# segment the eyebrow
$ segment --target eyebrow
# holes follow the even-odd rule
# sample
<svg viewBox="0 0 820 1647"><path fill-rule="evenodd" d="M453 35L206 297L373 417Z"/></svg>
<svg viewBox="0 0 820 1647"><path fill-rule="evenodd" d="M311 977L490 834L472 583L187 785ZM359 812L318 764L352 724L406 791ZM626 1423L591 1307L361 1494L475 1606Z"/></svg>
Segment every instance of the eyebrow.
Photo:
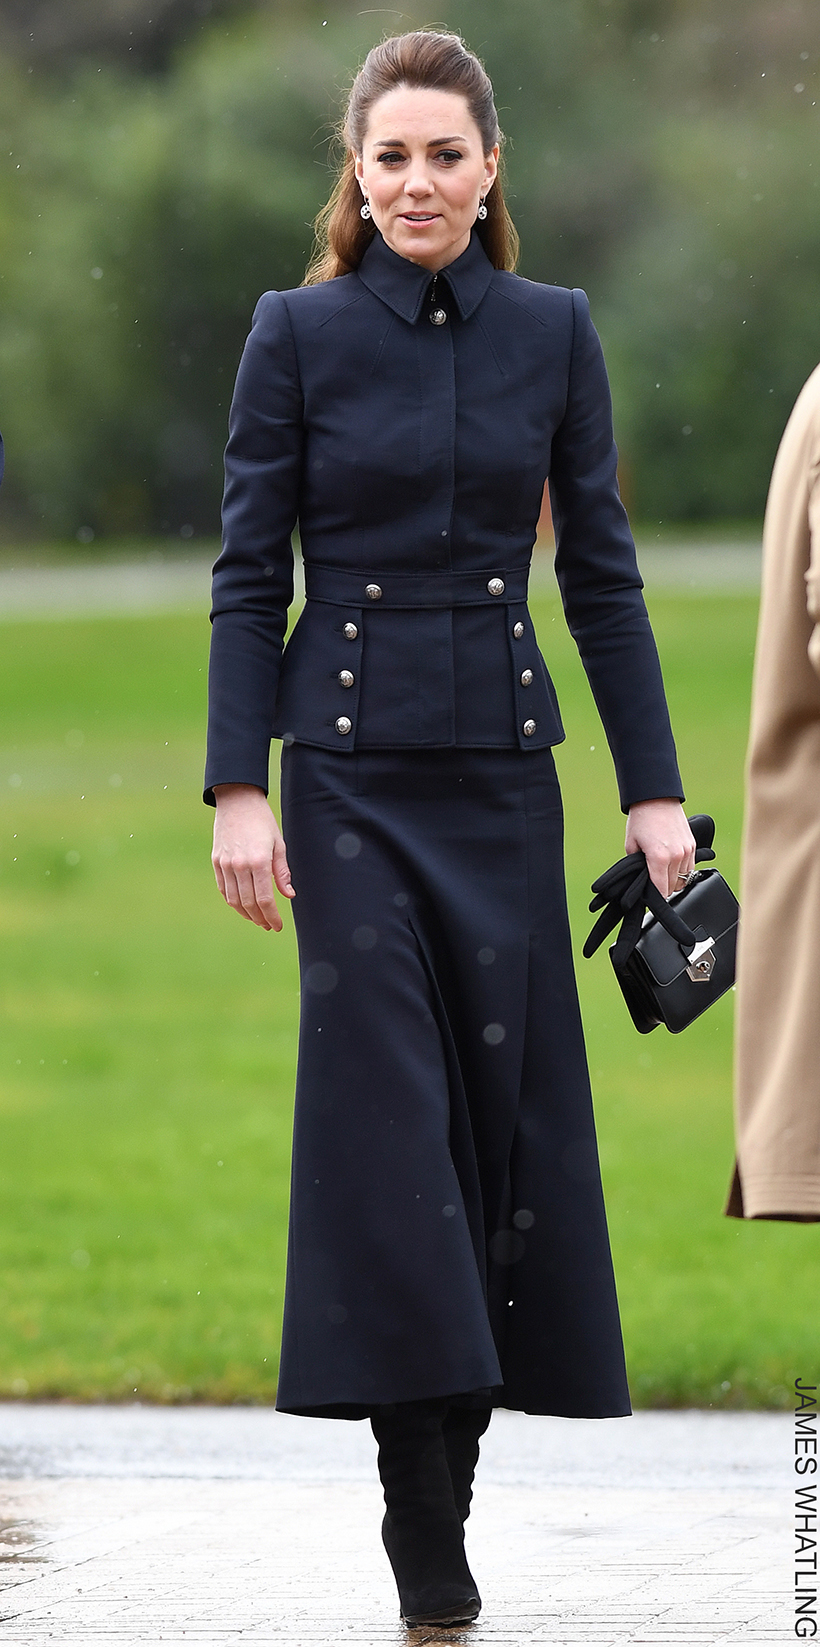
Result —
<svg viewBox="0 0 820 1647"><path fill-rule="evenodd" d="M431 140L426 147L436 147L457 142L465 144L469 141L466 137L455 135ZM379 139L375 140L376 146L395 147L406 147L407 145L403 139L399 138L392 139Z"/></svg>

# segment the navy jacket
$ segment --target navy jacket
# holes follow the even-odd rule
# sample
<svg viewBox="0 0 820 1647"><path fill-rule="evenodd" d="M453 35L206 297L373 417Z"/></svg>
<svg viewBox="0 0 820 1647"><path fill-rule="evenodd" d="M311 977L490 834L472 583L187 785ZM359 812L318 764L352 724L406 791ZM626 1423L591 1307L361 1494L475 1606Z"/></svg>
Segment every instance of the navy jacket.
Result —
<svg viewBox="0 0 820 1647"><path fill-rule="evenodd" d="M540 285L492 268L475 233L466 252L437 277L395 254L377 233L355 274L260 299L238 373L226 453L223 551L214 569L207 800L219 782L244 782L267 789L270 735L345 752L372 747L545 747L564 738L557 702L526 608L527 578L545 478L549 475L557 545L557 574L569 625L581 654L614 756L622 803L682 794L657 655L644 604L631 533L618 495L609 388L601 350L584 293ZM288 608L293 596L292 532L299 523L307 602L282 656Z"/></svg>

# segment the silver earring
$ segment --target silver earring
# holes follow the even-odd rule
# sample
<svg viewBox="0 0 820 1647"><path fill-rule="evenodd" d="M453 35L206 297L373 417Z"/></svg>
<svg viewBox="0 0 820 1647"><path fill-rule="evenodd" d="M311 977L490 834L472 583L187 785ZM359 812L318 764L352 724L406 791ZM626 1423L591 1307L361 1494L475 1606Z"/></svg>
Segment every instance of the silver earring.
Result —
<svg viewBox="0 0 820 1647"><path fill-rule="evenodd" d="M477 211L477 216L479 220L484 221L488 217L488 212L484 197L483 196L480 200Z"/></svg>
<svg viewBox="0 0 820 1647"><path fill-rule="evenodd" d="M369 220L371 217L371 210L369 202L366 197L360 209L360 215L363 220Z"/></svg>

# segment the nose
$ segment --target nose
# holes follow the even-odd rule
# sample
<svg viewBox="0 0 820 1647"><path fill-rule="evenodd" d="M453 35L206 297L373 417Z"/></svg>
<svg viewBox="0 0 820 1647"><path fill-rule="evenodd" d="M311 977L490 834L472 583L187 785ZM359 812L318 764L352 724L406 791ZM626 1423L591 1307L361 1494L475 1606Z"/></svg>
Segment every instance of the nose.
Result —
<svg viewBox="0 0 820 1647"><path fill-rule="evenodd" d="M414 169L410 176L405 180L405 192L415 200L429 195L434 192L434 184L422 169Z"/></svg>

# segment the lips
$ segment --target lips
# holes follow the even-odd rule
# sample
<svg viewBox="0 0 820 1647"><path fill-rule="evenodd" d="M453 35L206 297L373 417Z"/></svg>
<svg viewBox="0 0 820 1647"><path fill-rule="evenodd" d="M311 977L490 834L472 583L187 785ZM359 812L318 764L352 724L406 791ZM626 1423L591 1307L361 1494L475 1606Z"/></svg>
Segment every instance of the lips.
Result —
<svg viewBox="0 0 820 1647"><path fill-rule="evenodd" d="M427 213L423 214L403 213L401 216L402 220L415 224L423 224L432 222L437 220L440 214Z"/></svg>

